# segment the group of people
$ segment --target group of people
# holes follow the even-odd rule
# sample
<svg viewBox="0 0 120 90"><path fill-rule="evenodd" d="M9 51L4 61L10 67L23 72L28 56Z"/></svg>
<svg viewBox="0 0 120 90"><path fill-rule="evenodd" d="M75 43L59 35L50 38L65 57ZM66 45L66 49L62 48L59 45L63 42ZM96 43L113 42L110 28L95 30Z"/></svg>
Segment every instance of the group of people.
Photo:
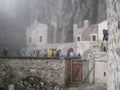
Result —
<svg viewBox="0 0 120 90"><path fill-rule="evenodd" d="M37 50L36 52L36 56L39 57L58 57L59 58L64 57L63 51L60 49L50 49L46 50L47 49L43 50ZM74 57L81 57L80 53L77 55L75 55L73 48L69 48L67 52L67 57L73 58ZM31 56L32 56L32 55L31 54Z"/></svg>
<svg viewBox="0 0 120 90"><path fill-rule="evenodd" d="M42 57L40 58L44 57L48 57L52 58L55 57L59 58L66 57L72 58L76 57L80 57L81 59L81 56L79 52L78 55L76 55L73 48L69 48L66 53L67 54L63 53L62 49L52 49L48 48L50 49L38 50L31 50L29 53L29 55L27 55L27 49L25 48L21 48L16 52L18 52L17 56L26 57L26 56L37 57ZM2 54L2 56L7 56L5 57L9 56L13 55L9 53L13 53L15 51L8 49L10 48L4 48Z"/></svg>
<svg viewBox="0 0 120 90"><path fill-rule="evenodd" d="M56 50L58 49L51 49L45 50L47 49L43 50L37 50L36 53L37 57L59 57L59 58L63 56L62 51L61 49Z"/></svg>

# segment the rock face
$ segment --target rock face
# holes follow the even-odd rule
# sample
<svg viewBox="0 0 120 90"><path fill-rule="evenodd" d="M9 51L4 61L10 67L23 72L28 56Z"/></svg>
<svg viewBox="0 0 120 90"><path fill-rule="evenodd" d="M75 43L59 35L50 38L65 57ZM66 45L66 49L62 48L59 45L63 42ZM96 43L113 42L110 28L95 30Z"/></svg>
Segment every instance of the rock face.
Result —
<svg viewBox="0 0 120 90"><path fill-rule="evenodd" d="M108 23L109 37L109 49L108 56L109 54L108 67L108 90L120 90L120 46L119 48L120 42L120 1L118 0L107 0L107 19Z"/></svg>
<svg viewBox="0 0 120 90"><path fill-rule="evenodd" d="M72 42L73 40L73 24L75 23L80 25L81 27L82 25L83 20L87 19L90 20L91 23L96 23L105 20L106 16L106 9L105 0L73 0L55 0L57 1L51 0L36 0L36 2L34 1L30 4L35 8L30 9L35 12L32 16L32 22L36 19L38 19L39 22L47 23L51 24L55 26L57 30L56 37L56 42ZM44 2L45 5L44 6L39 4L40 2ZM56 27L55 25L56 22ZM43 8L40 8L41 7Z"/></svg>
<svg viewBox="0 0 120 90"><path fill-rule="evenodd" d="M81 26L82 26L82 22L84 19L88 19L91 21L89 22L96 23L102 21L106 19L106 8L105 1L107 0L15 0L9 4L8 0L3 1L5 2L1 2L1 3L0 7L5 8L4 12L1 8L0 11L1 16L0 19L1 32L5 35L0 35L1 36L0 41L2 41L3 44L1 45L5 46L7 44L12 46L13 44L19 46L23 45L26 43L25 40L25 32L26 28L32 24L36 19L41 23L53 25L55 27L56 31L56 42L62 43L63 42L72 42L73 40L73 23L78 24ZM7 5L7 7L3 7L1 6L6 6L6 2L8 2ZM12 35L10 34L14 33L14 35ZM11 6L12 4L12 8ZM4 19L3 17L4 15ZM4 23L6 24L3 24ZM10 41L12 42L9 42Z"/></svg>

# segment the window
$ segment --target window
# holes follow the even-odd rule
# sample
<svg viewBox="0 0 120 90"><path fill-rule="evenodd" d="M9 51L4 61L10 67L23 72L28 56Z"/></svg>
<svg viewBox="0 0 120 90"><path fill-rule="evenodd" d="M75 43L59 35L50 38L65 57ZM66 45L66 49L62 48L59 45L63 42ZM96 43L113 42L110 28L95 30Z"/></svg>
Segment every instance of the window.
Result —
<svg viewBox="0 0 120 90"><path fill-rule="evenodd" d="M77 41L80 41L80 37L77 37Z"/></svg>
<svg viewBox="0 0 120 90"><path fill-rule="evenodd" d="M79 34L76 38L76 42L82 41L81 40L81 36Z"/></svg>
<svg viewBox="0 0 120 90"><path fill-rule="evenodd" d="M118 29L120 29L120 20L118 20Z"/></svg>
<svg viewBox="0 0 120 90"><path fill-rule="evenodd" d="M94 34L92 37L92 41L96 41L96 36Z"/></svg>
<svg viewBox="0 0 120 90"><path fill-rule="evenodd" d="M30 36L29 39L30 44L32 40Z"/></svg>
<svg viewBox="0 0 120 90"><path fill-rule="evenodd" d="M104 78L106 76L106 72L104 72Z"/></svg>
<svg viewBox="0 0 120 90"><path fill-rule="evenodd" d="M40 36L39 41L42 42L42 36Z"/></svg>
<svg viewBox="0 0 120 90"><path fill-rule="evenodd" d="M97 41L97 34L91 34L91 41Z"/></svg>

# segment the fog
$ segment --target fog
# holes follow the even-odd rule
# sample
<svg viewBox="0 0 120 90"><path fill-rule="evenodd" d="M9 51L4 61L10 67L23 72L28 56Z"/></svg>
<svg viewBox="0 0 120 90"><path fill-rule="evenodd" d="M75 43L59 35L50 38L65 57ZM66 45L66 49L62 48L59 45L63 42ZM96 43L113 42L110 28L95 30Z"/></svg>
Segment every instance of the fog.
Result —
<svg viewBox="0 0 120 90"><path fill-rule="evenodd" d="M55 3L55 1L56 2L60 0L57 0L0 0L0 47L10 47L8 46L17 47L21 47L26 45L25 38L26 40L26 30L27 28L35 18L35 16L38 16L38 18L37 18L39 22L43 23L47 23L51 22L51 18L54 19L54 18L50 17L53 15L51 15L52 10L50 6L54 7L54 5L58 5ZM31 8L31 3L34 6L32 7ZM52 3L50 2L53 1L54 3ZM35 14L39 14L40 15L35 15Z"/></svg>
<svg viewBox="0 0 120 90"><path fill-rule="evenodd" d="M26 45L26 30L33 22L36 18L38 21L38 22L48 24L52 24L56 23L57 24L56 41L57 42L59 43L60 41L67 42L72 42L73 40L73 27L72 27L74 23L82 26L82 22L86 19L90 20L91 23L95 23L100 22L106 19L105 0L0 0L0 47L10 47L8 46L17 47L21 47ZM62 35L64 34L64 38L61 37L63 37Z"/></svg>
<svg viewBox="0 0 120 90"><path fill-rule="evenodd" d="M26 31L25 31L28 26L29 26L30 22L30 15L29 11L30 13L29 9L30 11L29 5L30 5L28 1L29 0L0 0L0 47L7 47L11 46L14 47L18 47L25 46L25 35Z"/></svg>

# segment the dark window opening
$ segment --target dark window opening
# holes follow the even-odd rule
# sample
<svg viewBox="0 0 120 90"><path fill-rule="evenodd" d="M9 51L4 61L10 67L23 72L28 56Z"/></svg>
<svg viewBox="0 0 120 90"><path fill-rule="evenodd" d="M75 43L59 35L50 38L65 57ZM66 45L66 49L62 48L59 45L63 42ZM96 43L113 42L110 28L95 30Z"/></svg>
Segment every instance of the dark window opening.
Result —
<svg viewBox="0 0 120 90"><path fill-rule="evenodd" d="M39 41L42 42L42 37L41 35Z"/></svg>
<svg viewBox="0 0 120 90"><path fill-rule="evenodd" d="M120 20L118 20L118 29L120 29Z"/></svg>
<svg viewBox="0 0 120 90"><path fill-rule="evenodd" d="M96 36L94 36L96 35L92 36L92 41L96 41Z"/></svg>
<svg viewBox="0 0 120 90"><path fill-rule="evenodd" d="M80 41L80 37L77 37L77 41Z"/></svg>
<svg viewBox="0 0 120 90"><path fill-rule="evenodd" d="M106 72L104 72L104 76L106 76Z"/></svg>

